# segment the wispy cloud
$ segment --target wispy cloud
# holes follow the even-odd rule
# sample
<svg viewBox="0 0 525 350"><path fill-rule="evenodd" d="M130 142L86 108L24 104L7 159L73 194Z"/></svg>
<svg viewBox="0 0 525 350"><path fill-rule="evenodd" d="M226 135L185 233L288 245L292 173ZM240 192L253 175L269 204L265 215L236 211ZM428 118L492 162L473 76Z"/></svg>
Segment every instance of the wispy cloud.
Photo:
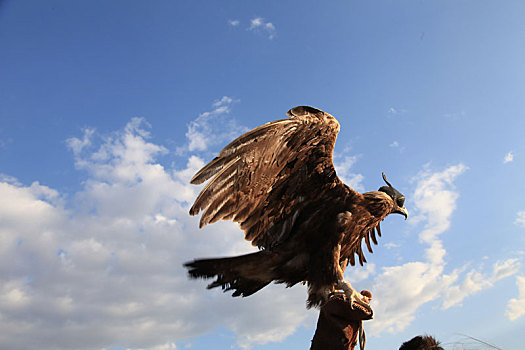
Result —
<svg viewBox="0 0 525 350"><path fill-rule="evenodd" d="M398 248L402 246L398 243L389 242L389 243L384 244L385 248L389 249Z"/></svg>
<svg viewBox="0 0 525 350"><path fill-rule="evenodd" d="M188 152L200 152L208 150L211 146L215 146L230 140L238 136L243 132L248 130L245 127L239 126L235 120L229 116L230 111L233 104L239 101L227 96L223 96L212 104L212 110L201 113L199 116L189 123L186 134L187 144L177 149L178 155Z"/></svg>
<svg viewBox="0 0 525 350"><path fill-rule="evenodd" d="M514 155L512 151L508 152L504 157L503 162L505 164L513 161L514 159Z"/></svg>
<svg viewBox="0 0 525 350"><path fill-rule="evenodd" d="M514 223L523 227L525 227L525 210L523 211L519 211L517 214L517 218L516 218Z"/></svg>
<svg viewBox="0 0 525 350"><path fill-rule="evenodd" d="M236 19L234 20L230 19L229 21L228 19L228 24L233 27L235 27L239 25L240 23L240 21Z"/></svg>
<svg viewBox="0 0 525 350"><path fill-rule="evenodd" d="M498 280L516 273L519 269L520 265L517 259L511 259L493 264L491 271L485 272L482 265L480 271L473 269L467 272L465 267L453 270L450 274L445 273L446 259L446 251L440 236L450 228L451 220L459 194L454 189L454 180L468 169L464 164L458 164L437 172L431 172L427 167L416 177L415 192L410 196L415 207L416 221L424 226L419 235L420 242L426 246L423 260L409 262L397 266L383 267L373 280L374 305L376 320L368 326L377 336L382 332L400 332L413 322L416 316L416 311L423 305L432 301L440 300L443 309L460 304L466 297L483 289L491 287Z"/></svg>
<svg viewBox="0 0 525 350"><path fill-rule="evenodd" d="M82 139L76 138L70 138L66 140L66 142L68 146L74 153L76 155L81 153L83 149L91 145L91 138L95 131L95 129L91 128L86 128L83 133L84 133Z"/></svg>
<svg viewBox="0 0 525 350"><path fill-rule="evenodd" d="M420 241L429 246L425 251L426 260L418 262L410 262L402 265L383 268L382 272L374 279L375 303L377 318L371 326L377 332L389 331L393 332L403 330L414 320L416 310L422 305L439 297L443 287L443 274L445 250L438 236L447 230L450 225L450 218L453 211L458 194L450 189L454 179L466 170L466 166L459 164L440 172L430 172L427 168L418 175L414 193L411 197L421 221L425 223L423 231L419 235Z"/></svg>
<svg viewBox="0 0 525 350"><path fill-rule="evenodd" d="M461 283L451 286L444 292L443 308L447 309L453 306L458 305L468 296L482 290L493 286L495 282L515 274L519 271L521 265L517 259L506 259L508 260L496 262L492 266L492 273L481 273L475 270L469 271ZM455 275L457 271L452 274Z"/></svg>
<svg viewBox="0 0 525 350"><path fill-rule="evenodd" d="M405 147L400 145L400 143L396 140L394 140L390 145L389 143L389 147L394 148L392 149L397 149L400 153L404 152L405 148Z"/></svg>
<svg viewBox="0 0 525 350"><path fill-rule="evenodd" d="M507 308L505 314L506 317L511 320L515 320L525 315L525 276L517 276L516 281L518 288L518 297L510 299L507 305Z"/></svg>
<svg viewBox="0 0 525 350"><path fill-rule="evenodd" d="M347 276L347 279L353 283L362 281L367 279L371 277L376 274L376 264L372 263L367 263L367 264L361 267L362 266L349 267L345 272Z"/></svg>
<svg viewBox="0 0 525 350"><path fill-rule="evenodd" d="M276 29L273 23L270 22L261 17L257 17L250 20L250 25L248 29L248 30L266 35L269 39L271 39L275 38L276 34Z"/></svg>
<svg viewBox="0 0 525 350"><path fill-rule="evenodd" d="M416 177L417 181L414 193L414 201L417 209L420 216L424 217L426 223L419 237L422 242L432 244L436 242L437 236L449 229L451 217L456 205L456 201L459 196L458 192L454 191L453 186L454 180L468 169L464 164L459 164L448 167L445 171L439 172L432 172L427 167Z"/></svg>
<svg viewBox="0 0 525 350"><path fill-rule="evenodd" d="M363 174L353 172L352 168L355 164L358 159L358 156L354 155L355 156L341 155L335 152L334 157L334 166L337 172L338 177L347 185L354 189L358 191L363 191L364 189L362 182L364 178Z"/></svg>
<svg viewBox="0 0 525 350"><path fill-rule="evenodd" d="M398 108L390 107L388 110L388 114L392 116L394 116L403 115L407 113L407 110L402 108Z"/></svg>

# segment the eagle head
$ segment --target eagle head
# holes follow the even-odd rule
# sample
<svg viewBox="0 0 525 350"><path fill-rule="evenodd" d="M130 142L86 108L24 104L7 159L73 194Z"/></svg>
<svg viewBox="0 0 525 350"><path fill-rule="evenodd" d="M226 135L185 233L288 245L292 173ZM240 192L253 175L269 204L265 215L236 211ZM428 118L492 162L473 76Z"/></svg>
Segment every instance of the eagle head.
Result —
<svg viewBox="0 0 525 350"><path fill-rule="evenodd" d="M382 173L382 177L388 186L384 186L380 187L378 191L381 191L387 194L393 199L394 205L391 213L397 213L405 216L405 221L408 216L408 210L404 206L405 196L392 186L388 181L384 173Z"/></svg>

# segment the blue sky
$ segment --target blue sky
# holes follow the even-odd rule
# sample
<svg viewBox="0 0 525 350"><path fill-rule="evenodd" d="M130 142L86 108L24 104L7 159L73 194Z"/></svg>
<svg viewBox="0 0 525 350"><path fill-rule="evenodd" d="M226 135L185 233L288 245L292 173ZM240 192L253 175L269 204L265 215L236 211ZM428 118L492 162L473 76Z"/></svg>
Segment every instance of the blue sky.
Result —
<svg viewBox="0 0 525 350"><path fill-rule="evenodd" d="M312 105L333 114L342 125L335 151L335 166L343 180L363 192L381 187L381 171L406 196L411 218L389 217L383 225L383 236L364 268L348 269L346 277L359 289L371 289L376 318L366 323L369 348L394 348L417 334L432 333L450 349L473 345L460 333L479 338L505 349L520 349L525 325L525 204L522 200L525 146L525 30L523 1L296 1L0 1L0 217L0 330L0 346L13 349L98 348L166 349L203 348L307 349L315 327L316 310L305 310L306 288L272 286L244 300L206 289L203 281L188 281L181 264L194 257L235 255L252 249L234 223L218 223L199 231L197 219L186 213L200 188L187 184L191 175L234 137L263 123L283 117L295 105Z"/></svg>

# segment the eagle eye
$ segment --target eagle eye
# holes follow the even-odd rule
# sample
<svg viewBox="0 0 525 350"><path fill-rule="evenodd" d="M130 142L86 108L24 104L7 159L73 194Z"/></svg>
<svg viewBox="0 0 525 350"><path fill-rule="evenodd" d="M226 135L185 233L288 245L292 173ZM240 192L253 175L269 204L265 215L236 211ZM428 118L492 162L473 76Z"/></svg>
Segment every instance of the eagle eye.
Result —
<svg viewBox="0 0 525 350"><path fill-rule="evenodd" d="M399 197L401 198L397 198L396 203L399 207L403 207L404 206L405 198L406 197Z"/></svg>

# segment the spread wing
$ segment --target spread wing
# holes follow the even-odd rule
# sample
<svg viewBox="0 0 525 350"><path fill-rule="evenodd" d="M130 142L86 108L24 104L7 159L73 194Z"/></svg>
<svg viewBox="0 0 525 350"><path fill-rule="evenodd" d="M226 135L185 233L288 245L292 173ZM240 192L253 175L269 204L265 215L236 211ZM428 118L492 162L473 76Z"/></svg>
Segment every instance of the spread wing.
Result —
<svg viewBox="0 0 525 350"><path fill-rule="evenodd" d="M328 191L336 187L341 191L356 193L342 183L336 175L332 160L332 155L340 124L332 115L311 107L301 106L290 110L287 114L290 118L269 122L242 135L224 148L219 155L197 173L190 182L194 184L199 184L211 179L201 192L190 210L190 215L195 215L204 210L200 223L200 227L221 220L231 220L239 223L241 228L245 233L245 238L258 247L269 249L277 245L287 238L297 218L305 207L311 204L312 200L319 199Z"/></svg>

